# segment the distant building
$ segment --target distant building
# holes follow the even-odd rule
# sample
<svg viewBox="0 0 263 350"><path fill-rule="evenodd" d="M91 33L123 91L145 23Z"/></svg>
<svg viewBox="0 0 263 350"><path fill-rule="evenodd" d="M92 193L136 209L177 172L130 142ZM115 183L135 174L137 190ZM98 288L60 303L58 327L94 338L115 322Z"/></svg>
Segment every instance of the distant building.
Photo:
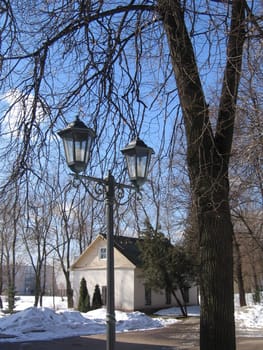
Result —
<svg viewBox="0 0 263 350"><path fill-rule="evenodd" d="M34 295L35 291L35 272L33 266L27 265L17 265L16 269L15 280L15 291L16 295ZM45 295L57 295L57 290L56 279L54 275L54 271L53 266L47 265L43 270L41 276L41 285L43 285L45 280ZM5 293L7 290L7 282L5 278L6 274L5 272L7 268L3 267L3 292ZM45 275L45 279L44 278Z"/></svg>

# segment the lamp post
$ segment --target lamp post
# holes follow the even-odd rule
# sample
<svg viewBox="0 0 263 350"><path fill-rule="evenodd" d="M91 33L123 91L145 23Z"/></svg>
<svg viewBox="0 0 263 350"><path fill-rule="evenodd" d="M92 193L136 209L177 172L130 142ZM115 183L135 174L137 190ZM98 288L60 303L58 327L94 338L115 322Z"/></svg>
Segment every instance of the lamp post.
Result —
<svg viewBox="0 0 263 350"><path fill-rule="evenodd" d="M126 147L121 150L126 159L130 179L132 185L121 184L116 182L114 177L109 170L107 177L102 179L79 174L86 170L90 155L91 146L95 138L95 134L93 130L89 128L77 117L73 123L68 124L66 128L57 133L62 139L67 163L70 169L75 173L75 177L81 180L85 187L89 191L83 180L93 181L102 186L105 194L106 219L107 237L107 294L106 298L107 310L106 320L107 324L107 350L114 350L115 346L115 309L114 286L114 228L113 211L115 199L115 193L116 189L123 189L127 188L139 191L140 186L144 184L147 179L147 175L149 167L151 156L154 152L152 148L148 147L143 141L138 138L129 143Z"/></svg>

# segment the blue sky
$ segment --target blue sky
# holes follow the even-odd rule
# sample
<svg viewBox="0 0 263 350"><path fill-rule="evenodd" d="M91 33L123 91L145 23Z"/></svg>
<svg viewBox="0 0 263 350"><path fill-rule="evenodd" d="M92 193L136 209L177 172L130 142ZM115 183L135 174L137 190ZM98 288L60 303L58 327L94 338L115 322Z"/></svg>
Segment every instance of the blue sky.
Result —
<svg viewBox="0 0 263 350"><path fill-rule="evenodd" d="M59 144L54 135L54 132L62 128L78 114L88 126L96 129L97 141L94 151L94 160L91 164L91 172L98 176L106 174L107 170L113 168L117 176L123 168L122 156L119 150L124 147L136 131L146 143L154 149L157 157L162 158L162 168L160 172L157 161L153 173L156 180L161 172L163 179L159 179L160 185L167 175L168 157L173 151L174 161L172 166L173 174L176 179L186 176L183 159L185 152L184 130L181 120L181 114L174 76L169 58L169 52L162 26L155 22L156 14L146 13L144 17L153 22L145 32L142 39L134 37L130 44L126 44L127 55L117 60L116 56L120 47L117 43L114 51L105 54L104 49L113 47L107 41L107 31L110 25L114 34L116 25L103 19L98 27L96 20L89 24L88 28L83 27L51 47L47 55L45 71L45 77L41 82L40 97L46 110L45 118L37 120L31 141L33 150L37 156L38 148L45 144L46 135L49 149L43 156L43 162L33 158L35 171L40 171L44 164L49 167L50 174L59 162ZM226 34L229 23L226 18L229 8L225 3L209 2L209 10L206 1L195 1L195 13L190 9L186 14L186 19L195 49L201 79L208 102L212 106L217 104L217 97L220 93L222 77L225 61ZM14 89L17 95L23 90L29 105L34 93L31 78L33 74L34 58L15 59L14 56L37 50L38 44L67 25L67 21L77 19L77 12L74 3L72 11L65 11L60 19L61 28L56 28L56 16L47 17L43 11L46 6L60 6L60 2L40 2L42 7L21 12L17 19L18 28L23 30L25 21L34 25L27 32L19 35L23 45L16 44L7 53L8 41L3 41L1 49L6 58L13 55L13 59L4 61L2 80L10 67L13 67L13 71L6 83L1 85L0 112L2 119L8 106L4 94ZM121 36L122 40L133 32L135 23L139 18L136 13L132 13ZM93 79L94 75L104 69L109 68L109 72L115 79L114 87L110 86L110 80ZM3 167L8 169L17 150L16 145L12 141L9 156ZM114 65L110 68L103 65L108 54L112 54ZM10 115L14 126L14 119L18 120L19 108L23 109L20 104ZM140 65L136 59L135 50L142 50ZM32 107L26 106L23 124L29 115L28 111ZM7 136L1 136L2 145L9 141ZM86 29L89 29L89 41L84 41ZM16 143L23 149L22 137ZM108 92L114 90L109 104ZM48 21L50 25L48 31L43 27ZM53 133L48 131L54 121ZM131 76L137 81L131 86ZM207 33L211 26L214 30L212 34ZM127 2L114 1L121 5ZM40 66L35 74L40 75ZM48 164L44 159L47 155L49 159ZM135 67L140 69L137 75ZM1 133L6 133L2 126ZM114 35L111 41L114 45ZM159 94L158 89L163 88ZM173 191L178 191L174 186ZM92 50L88 51L92 45ZM13 137L17 136L14 132Z"/></svg>

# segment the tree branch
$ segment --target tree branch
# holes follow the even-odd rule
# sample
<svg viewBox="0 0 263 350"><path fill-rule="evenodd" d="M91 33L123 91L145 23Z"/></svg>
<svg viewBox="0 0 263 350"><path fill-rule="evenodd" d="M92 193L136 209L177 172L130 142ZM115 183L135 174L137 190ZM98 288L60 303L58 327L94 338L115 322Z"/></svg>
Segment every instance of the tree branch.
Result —
<svg viewBox="0 0 263 350"><path fill-rule="evenodd" d="M218 121L216 129L215 140L217 148L222 156L223 155L226 163L228 163L230 155L232 143L236 110L236 106L239 83L241 74L243 47L245 39L245 6L246 2L243 0L234 0L232 7L232 17L227 50L227 61L225 70L220 102L218 116Z"/></svg>

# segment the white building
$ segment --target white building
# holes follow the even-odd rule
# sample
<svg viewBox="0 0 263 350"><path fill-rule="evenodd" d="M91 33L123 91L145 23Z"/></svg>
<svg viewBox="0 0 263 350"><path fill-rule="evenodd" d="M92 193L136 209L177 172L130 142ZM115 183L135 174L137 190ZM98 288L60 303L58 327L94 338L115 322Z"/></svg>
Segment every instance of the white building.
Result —
<svg viewBox="0 0 263 350"><path fill-rule="evenodd" d="M176 301L172 295L168 295L165 291L157 292L145 287L144 282L142 269L140 267L140 260L139 258L140 252L136 243L138 239L129 237L119 236L114 236L114 260L115 282L115 305L116 309L128 311L139 310L144 310L144 311L172 306L176 305ZM83 277L86 279L88 291L92 299L96 283L99 285L104 303L106 303L106 272L107 244L105 235L99 235L76 260L71 267L72 273L72 282L74 293L74 302L77 306L80 284L80 282ZM194 286L189 289L189 294L188 305L196 305L198 302L197 287Z"/></svg>

